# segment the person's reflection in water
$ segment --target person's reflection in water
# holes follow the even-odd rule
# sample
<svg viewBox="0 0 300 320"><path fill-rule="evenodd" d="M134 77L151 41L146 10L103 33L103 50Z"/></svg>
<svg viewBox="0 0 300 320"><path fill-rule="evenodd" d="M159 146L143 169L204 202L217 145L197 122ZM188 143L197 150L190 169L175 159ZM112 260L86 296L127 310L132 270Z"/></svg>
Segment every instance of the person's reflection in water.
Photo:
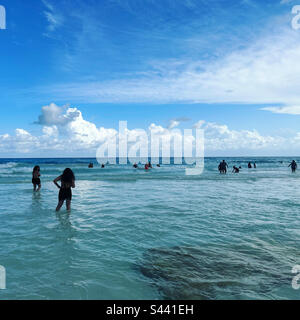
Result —
<svg viewBox="0 0 300 320"><path fill-rule="evenodd" d="M31 208L31 212L38 213L40 213L42 211L41 198L42 200L41 193L35 192L32 195L32 201Z"/></svg>
<svg viewBox="0 0 300 320"><path fill-rule="evenodd" d="M65 212L63 213L59 211L57 213L56 211L56 216L62 227L70 230L71 232L72 228L72 224L70 220L70 216L71 216L70 212Z"/></svg>

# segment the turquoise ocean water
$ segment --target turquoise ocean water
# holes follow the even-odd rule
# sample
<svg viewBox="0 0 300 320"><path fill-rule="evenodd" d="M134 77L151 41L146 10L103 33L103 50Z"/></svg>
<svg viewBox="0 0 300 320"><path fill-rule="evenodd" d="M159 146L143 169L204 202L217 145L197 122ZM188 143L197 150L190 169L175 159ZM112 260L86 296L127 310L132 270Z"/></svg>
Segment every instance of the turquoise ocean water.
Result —
<svg viewBox="0 0 300 320"><path fill-rule="evenodd" d="M220 158L206 158L205 171L201 176L185 176L185 165L163 165L148 172L134 169L130 166L111 165L102 170L98 164L94 169L86 168L91 159L14 159L0 160L0 264L6 268L6 290L0 290L0 299L300 299L300 292L292 288L292 267L300 263L300 172L293 175L287 167L292 158L226 158L229 164L243 167L240 174L219 175L217 168ZM73 195L72 210L70 214L63 210L56 214L58 190L52 182L67 166L73 169L77 179ZM31 177L32 167L37 164L41 166L42 190L38 195L32 192ZM257 169L246 169L247 161L256 161Z"/></svg>

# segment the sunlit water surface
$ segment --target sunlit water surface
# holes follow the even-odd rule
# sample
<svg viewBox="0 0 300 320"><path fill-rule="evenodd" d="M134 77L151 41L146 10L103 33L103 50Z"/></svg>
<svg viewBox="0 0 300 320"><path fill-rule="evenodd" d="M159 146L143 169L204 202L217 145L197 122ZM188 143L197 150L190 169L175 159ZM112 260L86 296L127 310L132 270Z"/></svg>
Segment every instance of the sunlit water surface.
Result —
<svg viewBox="0 0 300 320"><path fill-rule="evenodd" d="M147 172L141 169L136 170L129 166L109 166L102 170L98 164L94 169L87 169L88 159L0 160L0 264L7 269L7 290L0 290L0 299L299 299L300 292L292 288L292 267L300 262L300 172L292 175L287 167L291 158L226 159L230 165L242 165L241 174L220 175L216 169L220 159L211 158L205 160L205 172L199 176L185 176L185 165L165 165ZM64 209L59 213L55 212L58 190L51 181L67 167L72 167L76 176L76 188L73 192L72 210L70 214ZM31 177L32 167L36 164L41 165L42 189L37 195L32 192ZM257 169L248 170L246 166L248 160L257 162Z"/></svg>

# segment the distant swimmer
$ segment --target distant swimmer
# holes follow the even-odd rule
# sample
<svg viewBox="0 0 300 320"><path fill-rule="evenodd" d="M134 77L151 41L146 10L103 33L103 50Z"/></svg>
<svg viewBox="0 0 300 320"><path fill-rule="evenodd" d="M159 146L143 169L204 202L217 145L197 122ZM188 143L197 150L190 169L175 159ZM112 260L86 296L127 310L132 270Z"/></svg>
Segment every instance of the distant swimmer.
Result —
<svg viewBox="0 0 300 320"><path fill-rule="evenodd" d="M135 168L138 168L138 165L136 163L132 166Z"/></svg>
<svg viewBox="0 0 300 320"><path fill-rule="evenodd" d="M101 168L105 168L105 165L103 164L102 163Z"/></svg>
<svg viewBox="0 0 300 320"><path fill-rule="evenodd" d="M59 201L56 209L57 213L60 210L66 200L66 206L68 211L72 210L71 209L72 192L71 188L75 188L75 177L73 172L71 169L67 168L68 169L65 169L62 175L58 177L53 181L56 186L60 189L59 194ZM61 185L58 184L59 181L61 181Z"/></svg>
<svg viewBox="0 0 300 320"><path fill-rule="evenodd" d="M295 173L297 168L297 164L295 160L293 160L288 167L291 167L292 172Z"/></svg>
<svg viewBox="0 0 300 320"><path fill-rule="evenodd" d="M39 166L35 166L32 173L32 183L34 187L34 191L36 192L40 191L41 187L41 183L40 176L41 176L40 172L40 168Z"/></svg>
<svg viewBox="0 0 300 320"><path fill-rule="evenodd" d="M93 162L92 164L91 162L88 167L89 168L93 168L94 166Z"/></svg>
<svg viewBox="0 0 300 320"><path fill-rule="evenodd" d="M218 168L221 174L226 174L227 172L228 165L225 161L224 159L219 165Z"/></svg>
<svg viewBox="0 0 300 320"><path fill-rule="evenodd" d="M160 164L157 164L157 167L161 167Z"/></svg>
<svg viewBox="0 0 300 320"><path fill-rule="evenodd" d="M248 163L248 168L251 169L252 167L251 162Z"/></svg>
<svg viewBox="0 0 300 320"><path fill-rule="evenodd" d="M235 166L233 166L233 168L232 172L235 173L239 173L240 171L240 169Z"/></svg>
<svg viewBox="0 0 300 320"><path fill-rule="evenodd" d="M257 167L255 162L254 165L255 170Z"/></svg>

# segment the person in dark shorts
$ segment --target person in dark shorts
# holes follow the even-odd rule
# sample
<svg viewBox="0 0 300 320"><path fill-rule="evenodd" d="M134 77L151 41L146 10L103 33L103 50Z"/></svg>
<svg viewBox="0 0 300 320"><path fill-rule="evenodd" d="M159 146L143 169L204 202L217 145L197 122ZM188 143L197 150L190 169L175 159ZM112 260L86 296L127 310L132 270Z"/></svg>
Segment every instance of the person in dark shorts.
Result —
<svg viewBox="0 0 300 320"><path fill-rule="evenodd" d="M41 176L40 172L40 168L39 166L35 166L32 173L32 183L34 187L34 191L36 192L40 191L41 187L41 183L40 176Z"/></svg>
<svg viewBox="0 0 300 320"><path fill-rule="evenodd" d="M53 181L56 186L60 189L59 194L59 199L56 211L59 211L63 205L66 200L66 206L68 211L71 211L72 190L70 189L75 188L75 177L73 172L70 168L66 168L68 169L65 169L62 175L58 177ZM61 181L61 185L58 184L59 181Z"/></svg>
<svg viewBox="0 0 300 320"><path fill-rule="evenodd" d="M293 173L295 173L297 168L297 164L295 160L293 160L289 166L290 167L291 167Z"/></svg>

